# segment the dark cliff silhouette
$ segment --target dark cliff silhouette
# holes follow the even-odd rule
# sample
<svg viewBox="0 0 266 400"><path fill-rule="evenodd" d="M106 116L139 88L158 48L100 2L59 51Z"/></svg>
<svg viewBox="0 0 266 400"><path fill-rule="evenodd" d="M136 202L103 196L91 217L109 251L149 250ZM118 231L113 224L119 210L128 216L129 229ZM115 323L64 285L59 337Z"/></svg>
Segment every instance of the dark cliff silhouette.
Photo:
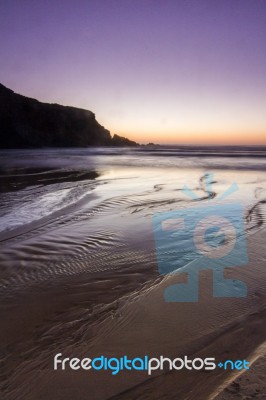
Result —
<svg viewBox="0 0 266 400"><path fill-rule="evenodd" d="M55 104L43 103L37 100L20 95L0 84L0 148L26 148L49 147L76 147L99 146L137 146L137 143L128 139L116 135L112 138L110 132L98 123L93 112L83 109Z"/></svg>

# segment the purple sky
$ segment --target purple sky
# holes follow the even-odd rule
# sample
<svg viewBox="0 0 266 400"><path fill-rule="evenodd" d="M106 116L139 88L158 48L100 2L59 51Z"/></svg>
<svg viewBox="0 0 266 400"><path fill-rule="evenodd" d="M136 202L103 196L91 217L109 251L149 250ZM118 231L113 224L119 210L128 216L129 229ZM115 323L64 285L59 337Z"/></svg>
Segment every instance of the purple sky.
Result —
<svg viewBox="0 0 266 400"><path fill-rule="evenodd" d="M74 1L62 0L38 1L34 0L0 0L0 39L1 47L0 70L0 82L17 92L46 101L87 108L95 112L98 120L114 133L122 134L142 142L150 141L176 143L202 143L206 142L237 143L266 143L266 1L262 0L154 0L110 0L100 1L78 0Z"/></svg>

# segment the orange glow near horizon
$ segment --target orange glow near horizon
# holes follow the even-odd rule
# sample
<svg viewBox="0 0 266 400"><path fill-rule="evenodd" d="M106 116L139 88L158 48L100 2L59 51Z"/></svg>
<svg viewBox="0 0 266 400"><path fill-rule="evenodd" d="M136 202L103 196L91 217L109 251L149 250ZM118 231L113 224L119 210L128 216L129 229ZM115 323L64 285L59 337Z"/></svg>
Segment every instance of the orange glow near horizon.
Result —
<svg viewBox="0 0 266 400"><path fill-rule="evenodd" d="M115 133L121 136L124 136L141 144L146 144L150 142L156 144L167 144L208 145L266 145L266 130L263 132L254 132L250 131L238 132L228 132L224 133L215 131L211 132L196 132L198 133L187 132L183 133L179 132L175 133L171 132L139 132L114 130Z"/></svg>
<svg viewBox="0 0 266 400"><path fill-rule="evenodd" d="M178 96L165 97L155 96L152 100L140 95L141 101L136 97L128 97L124 104L117 107L116 112L107 107L96 114L98 120L112 132L143 144L151 142L159 144L200 144L205 145L209 144L224 145L266 145L266 128L265 109L266 99L258 90L251 96L234 97L229 88L227 95L222 96L215 86L206 90L205 98L197 96L193 91L189 94L184 92ZM157 98L164 99L158 103Z"/></svg>

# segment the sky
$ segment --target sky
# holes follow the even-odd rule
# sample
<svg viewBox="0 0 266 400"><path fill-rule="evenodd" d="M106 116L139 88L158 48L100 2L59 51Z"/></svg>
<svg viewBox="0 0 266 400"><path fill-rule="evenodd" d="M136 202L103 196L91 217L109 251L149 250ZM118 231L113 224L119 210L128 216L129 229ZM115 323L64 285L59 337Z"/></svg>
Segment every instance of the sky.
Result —
<svg viewBox="0 0 266 400"><path fill-rule="evenodd" d="M56 103L89 109L95 113L97 120L114 134L122 135L142 143L149 142L171 144L266 144L266 0L70 0L0 0L0 82L18 93L46 102Z"/></svg>

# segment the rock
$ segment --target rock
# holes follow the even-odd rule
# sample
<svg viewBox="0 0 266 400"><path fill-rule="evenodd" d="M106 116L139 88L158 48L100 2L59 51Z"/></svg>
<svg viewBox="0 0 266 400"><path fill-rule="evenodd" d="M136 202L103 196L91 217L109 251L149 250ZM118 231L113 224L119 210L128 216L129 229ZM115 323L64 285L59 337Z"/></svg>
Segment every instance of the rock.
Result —
<svg viewBox="0 0 266 400"><path fill-rule="evenodd" d="M112 138L110 132L98 123L93 112L83 109L55 104L43 103L31 98L26 97L15 93L0 83L0 148L29 148L52 147L76 147L99 146L120 146L137 145L136 143L116 135Z"/></svg>
<svg viewBox="0 0 266 400"><path fill-rule="evenodd" d="M112 145L115 146L120 146L125 147L130 146L128 147L135 146L140 146L137 143L124 137L120 136L116 134L115 134L112 139Z"/></svg>

